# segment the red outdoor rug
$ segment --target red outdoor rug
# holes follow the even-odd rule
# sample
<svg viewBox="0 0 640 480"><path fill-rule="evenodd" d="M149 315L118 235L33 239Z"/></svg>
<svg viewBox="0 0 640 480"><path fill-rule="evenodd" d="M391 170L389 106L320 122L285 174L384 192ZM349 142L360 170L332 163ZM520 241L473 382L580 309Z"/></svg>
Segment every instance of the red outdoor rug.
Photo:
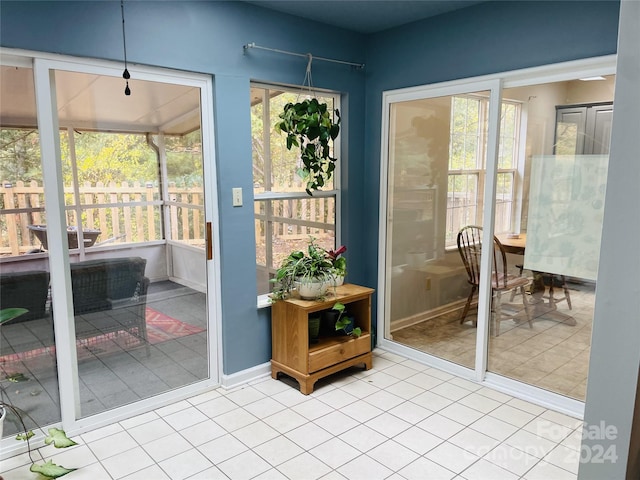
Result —
<svg viewBox="0 0 640 480"><path fill-rule="evenodd" d="M78 361L106 354L117 353L145 344L139 338L123 331L100 335L76 341ZM152 345L203 332L203 328L191 325L171 317L147 306L146 311L146 318L148 342ZM15 369L22 370L20 363L27 364L29 368L46 365L51 366L55 358L55 346L48 346L27 351L4 355L0 355L0 370L3 370L5 375L10 375Z"/></svg>
<svg viewBox="0 0 640 480"><path fill-rule="evenodd" d="M166 315L149 307L146 307L146 319L148 340L150 344L154 344L189 335L201 333L205 329L188 324Z"/></svg>

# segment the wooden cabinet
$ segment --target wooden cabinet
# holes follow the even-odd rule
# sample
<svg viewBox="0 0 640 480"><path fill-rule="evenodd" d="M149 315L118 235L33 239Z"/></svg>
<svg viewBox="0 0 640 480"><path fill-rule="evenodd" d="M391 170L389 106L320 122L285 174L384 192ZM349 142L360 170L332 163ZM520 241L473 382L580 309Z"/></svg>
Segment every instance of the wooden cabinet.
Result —
<svg viewBox="0 0 640 480"><path fill-rule="evenodd" d="M295 378L299 383L302 394L310 394L317 380L351 366L363 364L368 371L372 366L371 341L371 296L374 290L369 288L348 284L336 288L334 297L333 291L323 300L305 300L295 297L275 302L272 307L272 358L271 362L272 378L277 379L280 372ZM354 317L356 326L361 328L362 334L357 338L344 335L321 335L317 343L309 344L309 316L332 308L337 301L344 304L349 315Z"/></svg>

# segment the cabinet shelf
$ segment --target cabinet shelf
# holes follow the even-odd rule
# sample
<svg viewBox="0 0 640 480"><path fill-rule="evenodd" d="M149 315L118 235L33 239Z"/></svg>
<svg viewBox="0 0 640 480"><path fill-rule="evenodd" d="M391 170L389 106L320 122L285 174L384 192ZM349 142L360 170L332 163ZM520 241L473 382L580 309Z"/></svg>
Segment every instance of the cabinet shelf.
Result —
<svg viewBox="0 0 640 480"><path fill-rule="evenodd" d="M337 288L323 300L304 300L295 297L275 302L272 308L272 377L277 379L280 372L293 377L299 382L301 393L308 394L312 392L315 382L319 379L354 365L363 364L366 370L372 368L371 341L371 297L373 289L350 284L345 284ZM350 316L354 317L356 326L361 328L362 333L358 338L344 335L328 336L320 336L317 343L309 345L308 324L310 315L332 308L337 301L343 303Z"/></svg>

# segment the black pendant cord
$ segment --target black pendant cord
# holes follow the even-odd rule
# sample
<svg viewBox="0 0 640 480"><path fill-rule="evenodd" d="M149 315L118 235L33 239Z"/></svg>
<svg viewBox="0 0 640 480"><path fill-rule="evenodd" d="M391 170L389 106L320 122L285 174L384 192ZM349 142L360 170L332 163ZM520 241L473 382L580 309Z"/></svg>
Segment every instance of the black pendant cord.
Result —
<svg viewBox="0 0 640 480"><path fill-rule="evenodd" d="M127 59L126 40L125 29L124 6L124 0L121 0L122 27L123 42L124 52L124 60L125 68L123 72L123 77L126 81L126 86L124 92L128 97L131 93L128 82L130 78L130 74L127 67Z"/></svg>

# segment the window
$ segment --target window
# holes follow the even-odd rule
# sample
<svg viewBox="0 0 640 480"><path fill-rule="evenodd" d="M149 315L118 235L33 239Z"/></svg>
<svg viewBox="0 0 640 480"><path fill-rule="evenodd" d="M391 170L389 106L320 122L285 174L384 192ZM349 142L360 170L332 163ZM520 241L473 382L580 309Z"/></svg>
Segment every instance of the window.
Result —
<svg viewBox="0 0 640 480"><path fill-rule="evenodd" d="M301 166L298 149L287 150L285 135L277 133L274 128L285 105L290 102L295 103L304 97L299 91L270 86L253 84L251 88L252 145L256 244L257 282L259 296L272 291L270 280L282 261L291 251L305 246L310 236L315 238L320 245L329 249L335 248L336 238L336 211L338 188L336 175L324 189L316 192L310 197L305 192L305 184L296 173ZM332 111L339 107L337 94L322 93L315 96L321 101L326 102Z"/></svg>
<svg viewBox="0 0 640 480"><path fill-rule="evenodd" d="M488 109L488 98L472 95L452 97L450 128L447 209L447 229L446 246L455 246L457 233L464 225L482 225L482 197L485 179ZM514 223L514 208L515 186L518 175L518 161L521 106L518 102L503 101L501 111L500 135L498 157L498 175L496 187L496 215L495 232L510 232Z"/></svg>

